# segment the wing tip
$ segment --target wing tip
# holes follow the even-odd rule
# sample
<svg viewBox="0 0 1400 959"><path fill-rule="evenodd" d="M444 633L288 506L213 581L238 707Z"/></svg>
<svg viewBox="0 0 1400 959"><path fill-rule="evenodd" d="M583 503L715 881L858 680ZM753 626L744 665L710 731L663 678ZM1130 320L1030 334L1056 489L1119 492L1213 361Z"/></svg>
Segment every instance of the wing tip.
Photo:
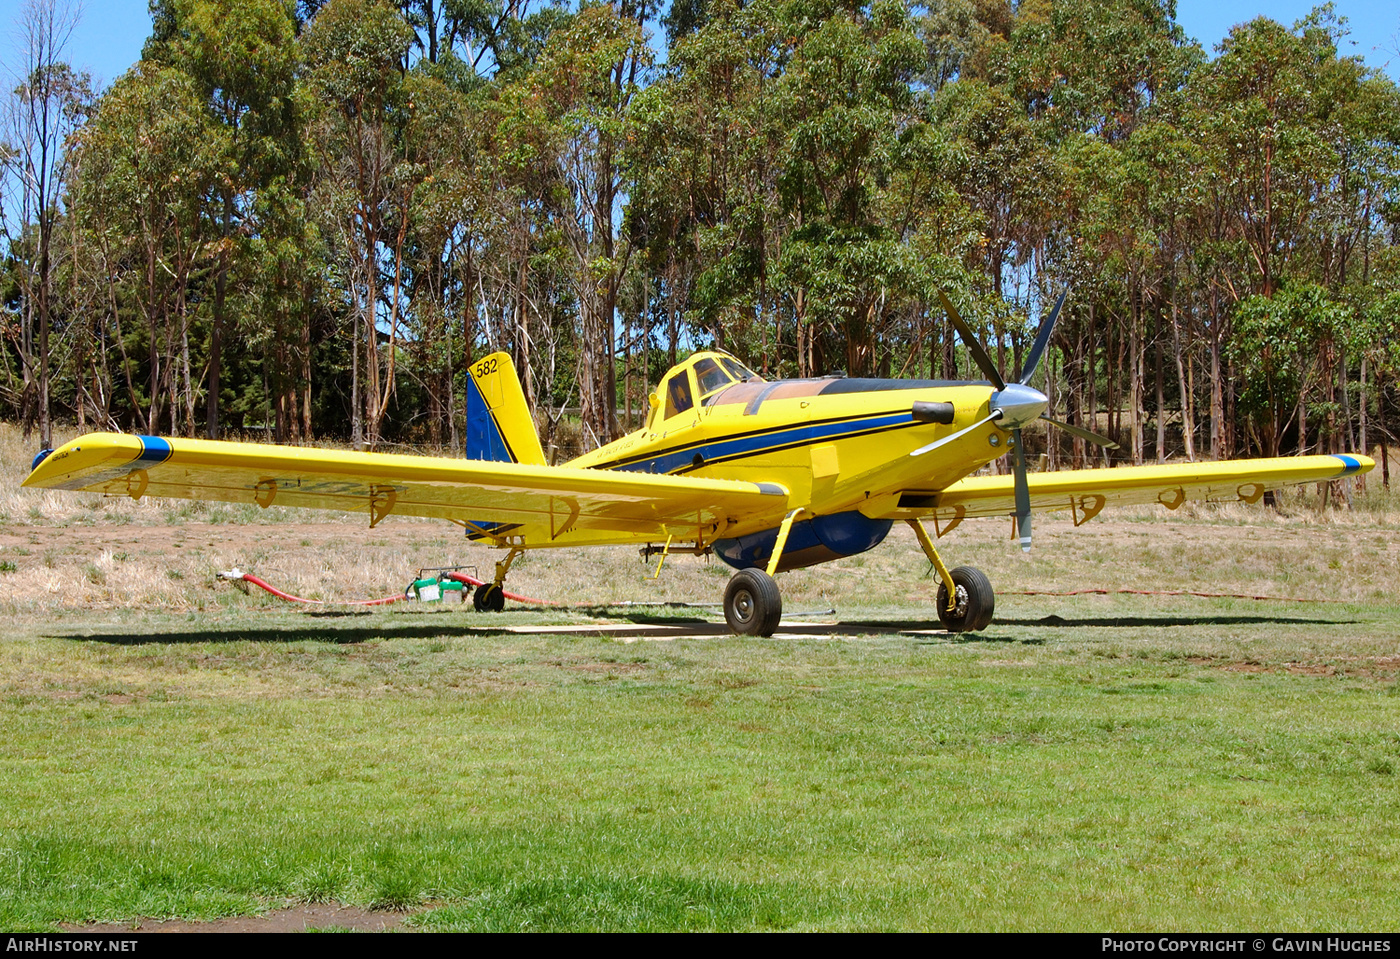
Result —
<svg viewBox="0 0 1400 959"><path fill-rule="evenodd" d="M1333 454L1333 458L1339 460L1344 464L1344 468L1337 478L1341 478L1366 472L1374 467L1374 460L1367 456L1356 454Z"/></svg>
<svg viewBox="0 0 1400 959"><path fill-rule="evenodd" d="M135 435L115 433L88 433L50 450L42 450L32 461L30 474L20 483L21 487L36 488L77 489L87 485L86 478L109 463L114 458L121 463L124 456L130 456L132 462L141 459L147 447ZM169 456L167 443L163 459Z"/></svg>

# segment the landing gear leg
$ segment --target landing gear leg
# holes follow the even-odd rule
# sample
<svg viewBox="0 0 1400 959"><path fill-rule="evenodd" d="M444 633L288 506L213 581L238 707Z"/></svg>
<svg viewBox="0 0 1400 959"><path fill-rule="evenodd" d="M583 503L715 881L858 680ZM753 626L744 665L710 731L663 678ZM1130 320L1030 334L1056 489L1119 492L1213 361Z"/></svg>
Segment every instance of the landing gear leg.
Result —
<svg viewBox="0 0 1400 959"><path fill-rule="evenodd" d="M951 632L978 631L986 628L992 620L995 603L994 592L986 575L975 567L963 566L949 571L939 556L926 530L916 518L907 521L915 533L923 550L939 574L941 582L937 596L938 613L941 624Z"/></svg>
<svg viewBox="0 0 1400 959"><path fill-rule="evenodd" d="M503 583L512 563L523 551L519 549L512 549L504 560L497 562L494 581L478 587L473 596L473 605L477 612L500 612L504 605Z"/></svg>

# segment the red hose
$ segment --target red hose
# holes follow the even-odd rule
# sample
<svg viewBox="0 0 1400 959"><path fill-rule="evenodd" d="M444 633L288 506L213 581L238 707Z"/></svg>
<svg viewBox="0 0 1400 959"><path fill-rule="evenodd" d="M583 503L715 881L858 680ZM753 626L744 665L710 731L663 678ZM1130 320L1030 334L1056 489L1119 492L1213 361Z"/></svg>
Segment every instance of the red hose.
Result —
<svg viewBox="0 0 1400 959"><path fill-rule="evenodd" d="M529 597L502 590L505 598L518 602L535 605L554 606L558 603ZM463 573L455 572L444 573L443 578L450 579L476 587L485 585L484 581Z"/></svg>
<svg viewBox="0 0 1400 959"><path fill-rule="evenodd" d="M399 594L379 599L338 601L322 601L294 596L278 589L251 573L243 573L239 578L260 588L281 599L292 602L316 605L344 605L367 606L386 605L405 600L407 596ZM548 601L528 597L503 590L504 597L517 602L535 605L553 606L558 604ZM453 572L444 574L443 578L450 579L475 587L485 585L484 581L466 574Z"/></svg>
<svg viewBox="0 0 1400 959"><path fill-rule="evenodd" d="M404 600L405 595L396 595L379 599L342 601L334 601L330 602L303 598L289 594L277 589L251 573L243 573L241 579L259 587L275 596L288 601L307 604L324 605L359 605L368 606L385 605Z"/></svg>

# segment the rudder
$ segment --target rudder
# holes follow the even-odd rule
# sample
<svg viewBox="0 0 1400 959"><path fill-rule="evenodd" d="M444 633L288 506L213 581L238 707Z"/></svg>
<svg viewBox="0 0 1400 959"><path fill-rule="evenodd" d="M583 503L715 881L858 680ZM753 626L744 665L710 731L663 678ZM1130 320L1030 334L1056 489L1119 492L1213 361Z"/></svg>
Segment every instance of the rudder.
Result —
<svg viewBox="0 0 1400 959"><path fill-rule="evenodd" d="M473 363L467 383L466 422L466 459L521 463L528 465L546 465L544 454L514 366L508 353L497 352Z"/></svg>

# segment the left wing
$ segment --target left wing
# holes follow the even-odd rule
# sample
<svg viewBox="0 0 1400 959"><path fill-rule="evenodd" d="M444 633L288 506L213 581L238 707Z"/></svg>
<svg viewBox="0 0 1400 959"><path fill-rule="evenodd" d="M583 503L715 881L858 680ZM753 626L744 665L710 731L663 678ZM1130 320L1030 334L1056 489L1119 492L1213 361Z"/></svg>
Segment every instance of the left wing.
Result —
<svg viewBox="0 0 1400 959"><path fill-rule="evenodd" d="M36 463L24 486L89 491L112 495L153 496L368 512L371 526L389 514L443 518L460 524L477 538L530 547L633 542L674 537L709 541L757 521L777 525L787 509L788 490L775 484L497 462L102 433L79 437Z"/></svg>
<svg viewBox="0 0 1400 959"><path fill-rule="evenodd" d="M1077 523L1096 515L1105 505L1162 504L1174 510L1187 500L1257 502L1266 490L1308 482L1322 482L1366 472L1375 465L1369 457L1347 454L1079 470L1031 474L1027 477L1033 511L1071 510ZM933 516L950 523L968 517L1012 515L1015 511L1013 475L967 477L940 491L905 490L874 501L862 511L870 517L908 519Z"/></svg>

